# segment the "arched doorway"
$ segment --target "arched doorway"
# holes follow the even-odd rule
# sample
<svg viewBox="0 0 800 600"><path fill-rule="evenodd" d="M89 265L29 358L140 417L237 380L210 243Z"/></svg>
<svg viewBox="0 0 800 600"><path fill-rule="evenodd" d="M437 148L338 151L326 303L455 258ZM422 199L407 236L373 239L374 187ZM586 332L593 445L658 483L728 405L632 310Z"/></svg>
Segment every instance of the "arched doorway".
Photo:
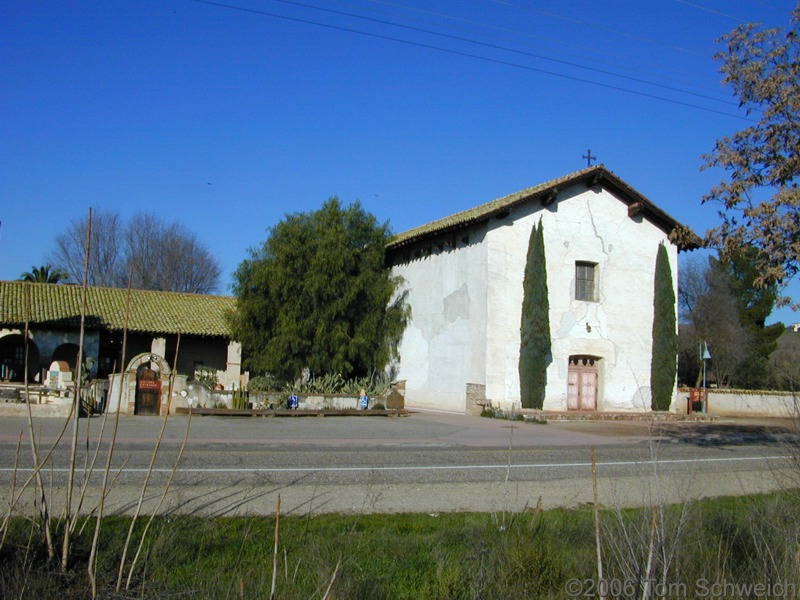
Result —
<svg viewBox="0 0 800 600"><path fill-rule="evenodd" d="M141 415L158 415L161 392L161 381L159 371L150 368L150 363L145 363L138 367L136 373L136 397L134 414Z"/></svg>
<svg viewBox="0 0 800 600"><path fill-rule="evenodd" d="M25 339L23 333L12 332L0 337L0 380L18 383L25 382ZM28 349L28 382L38 381L37 377L40 367L40 356L38 348L29 338Z"/></svg>
<svg viewBox="0 0 800 600"><path fill-rule="evenodd" d="M592 411L597 410L598 382L598 364L600 359L598 357L579 355L574 355L569 357L568 380L568 410L575 410Z"/></svg>
<svg viewBox="0 0 800 600"><path fill-rule="evenodd" d="M134 415L158 415L161 411L163 384L168 380L171 370L166 360L156 354L145 353L137 356L128 364L125 377L129 381L135 378L135 393L132 407L128 403L128 411L132 409Z"/></svg>
<svg viewBox="0 0 800 600"><path fill-rule="evenodd" d="M79 349L79 345L72 343L64 343L57 347L53 352L51 361L63 361L67 363L73 374L76 373L77 365L77 360Z"/></svg>

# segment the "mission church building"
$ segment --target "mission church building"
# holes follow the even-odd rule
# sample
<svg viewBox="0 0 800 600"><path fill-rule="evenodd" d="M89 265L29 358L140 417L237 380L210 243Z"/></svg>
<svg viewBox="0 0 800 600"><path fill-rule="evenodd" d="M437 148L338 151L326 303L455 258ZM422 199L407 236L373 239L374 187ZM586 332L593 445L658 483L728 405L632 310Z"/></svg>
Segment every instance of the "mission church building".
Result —
<svg viewBox="0 0 800 600"><path fill-rule="evenodd" d="M666 246L677 298L677 252L699 247L699 238L602 165L585 169L399 234L390 243L387 255L394 274L401 276L412 314L400 344L397 379L406 381L406 401L409 405L475 414L487 405L507 409L520 409L520 333L524 275L532 227L541 223L545 247L551 346L551 359L547 367L543 410L649 411L651 407L650 376L656 255L662 243Z"/></svg>

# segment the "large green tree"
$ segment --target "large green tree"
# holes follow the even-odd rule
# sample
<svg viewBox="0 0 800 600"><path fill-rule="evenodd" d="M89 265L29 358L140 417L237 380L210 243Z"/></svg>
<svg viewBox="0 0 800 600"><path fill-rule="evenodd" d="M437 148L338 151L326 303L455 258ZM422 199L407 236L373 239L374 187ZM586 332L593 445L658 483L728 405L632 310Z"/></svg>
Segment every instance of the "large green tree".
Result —
<svg viewBox="0 0 800 600"><path fill-rule="evenodd" d="M737 305L740 323L748 334L747 357L730 381L733 386L746 389L765 389L770 386L772 378L769 357L777 348L777 341L785 329L782 322L767 326L766 321L774 308L778 294L778 289L775 283L757 286L755 283L759 275L757 264L757 251L751 247L746 247L720 261L711 260L712 269L718 269L724 274Z"/></svg>
<svg viewBox="0 0 800 600"><path fill-rule="evenodd" d="M235 273L234 292L237 298L237 308L231 319L234 337L242 342L247 364L253 370L268 373L285 381L293 380L307 369L314 375L339 374L346 378L366 375L384 369L396 355L397 347L408 317L404 294L397 294L401 283L384 264L385 248L390 236L388 224L381 224L357 202L345 207L334 196L317 211L289 215L273 227L261 248L253 250Z"/></svg>
<svg viewBox="0 0 800 600"><path fill-rule="evenodd" d="M795 392L800 392L800 333L789 327L777 341L777 350L770 355L770 359L774 380L774 385L779 389Z"/></svg>
<svg viewBox="0 0 800 600"><path fill-rule="evenodd" d="M727 175L702 201L720 203L723 223L706 234L709 242L720 250L723 259L735 254L743 245L759 248L755 283L760 286L788 283L800 266L800 142L800 5L792 11L790 30L760 28L753 24L740 26L721 39L726 48L715 55L722 64L723 82L731 87L741 106L754 123L731 136L718 140L712 153L704 157L704 168L722 168ZM791 299L783 297L778 302L788 303Z"/></svg>
<svg viewBox="0 0 800 600"><path fill-rule="evenodd" d="M676 303L673 279L666 246L662 243L658 249L655 266L654 285L654 314L652 330L651 380L652 410L668 411L672 400L677 368L677 353L678 349L677 336Z"/></svg>
<svg viewBox="0 0 800 600"><path fill-rule="evenodd" d="M700 267L699 259L681 270L679 288L684 327L681 332L681 373L690 381L699 375L699 345L707 343L713 357L710 367L718 386L748 389L765 389L773 384L774 376L770 356L777 348L777 341L785 329L783 324L766 325L766 320L773 310L778 293L777 285L760 286L755 283L758 274L755 259L758 249L746 247L725 259L708 258L704 268Z"/></svg>
<svg viewBox="0 0 800 600"><path fill-rule="evenodd" d="M679 359L679 377L683 383L692 387L699 387L702 381L703 367L701 356L703 345L707 344L713 358L707 365L710 375L719 387L728 387L748 355L751 337L742 325L739 313L739 302L733 293L727 273L722 268L711 268L720 263L710 257L696 255L691 257L685 257L679 272L679 292L681 316L681 325L679 333L680 354Z"/></svg>
<svg viewBox="0 0 800 600"><path fill-rule="evenodd" d="M529 240L527 259L524 275L522 312L520 333L521 337L519 368L521 403L524 408L542 409L545 394L546 382L546 370L551 357L551 339L549 319L549 298L548 294L543 225L540 220L538 225L534 223Z"/></svg>

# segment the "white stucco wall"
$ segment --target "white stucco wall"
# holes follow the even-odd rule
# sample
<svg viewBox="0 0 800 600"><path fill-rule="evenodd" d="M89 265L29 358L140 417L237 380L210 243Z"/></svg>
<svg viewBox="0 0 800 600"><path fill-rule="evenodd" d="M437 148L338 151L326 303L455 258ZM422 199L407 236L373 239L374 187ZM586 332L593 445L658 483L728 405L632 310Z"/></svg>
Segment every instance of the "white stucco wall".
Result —
<svg viewBox="0 0 800 600"><path fill-rule="evenodd" d="M567 373L569 357L573 355L599 356L598 411L650 410L650 368L652 337L654 269L659 244L666 241L673 275L673 284L677 293L677 247L667 242L666 233L640 217L628 218L627 205L605 190L591 189L578 185L561 193L558 202L546 208L530 204L514 212L504 221L492 221L486 239L489 246L489 269L497 286L489 292L487 325L489 349L487 353L487 398L503 407L519 406L519 328L521 320L522 286L528 241L533 223L542 220L545 238L553 361L548 368L544 409L567 410ZM596 262L598 302L575 301L575 261Z"/></svg>
<svg viewBox="0 0 800 600"><path fill-rule="evenodd" d="M730 417L779 417L796 419L800 411L800 398L795 394L788 392L762 392L739 390L722 390L710 389L708 393L708 404L705 411L711 415ZM688 390L683 390L680 394L679 407L683 412L687 407Z"/></svg>
<svg viewBox="0 0 800 600"><path fill-rule="evenodd" d="M397 379L406 381L406 397L413 405L456 411L464 411L466 382L484 384L485 375L486 297L487 280L486 257L487 245L481 242L482 235L479 229L475 228L447 237L447 244L431 244L410 248L410 260L395 267L393 271L404 278L403 289L408 291L408 301L413 311L399 348L400 361ZM469 244L463 241L464 236L469 238Z"/></svg>
<svg viewBox="0 0 800 600"><path fill-rule="evenodd" d="M545 237L553 360L548 369L544 409L567 410L567 369L570 355L599 356L598 411L641 411L650 409L650 368L652 337L654 267L659 244L666 242L677 294L677 248L668 242L666 233L640 216L629 217L627 205L606 190L578 184L561 192L557 202L545 208L533 201L516 208L505 218L495 219L456 234L446 234L442 240L458 240L457 249L439 249L440 240L409 247L410 260L399 262L393 271L404 278L413 315L400 346L399 379L407 380L407 404L464 411L466 383L486 384L486 398L498 407L518 407L520 400L518 370L523 277L532 223L542 220ZM574 301L576 260L597 263L598 302ZM460 239L468 234L467 245Z"/></svg>

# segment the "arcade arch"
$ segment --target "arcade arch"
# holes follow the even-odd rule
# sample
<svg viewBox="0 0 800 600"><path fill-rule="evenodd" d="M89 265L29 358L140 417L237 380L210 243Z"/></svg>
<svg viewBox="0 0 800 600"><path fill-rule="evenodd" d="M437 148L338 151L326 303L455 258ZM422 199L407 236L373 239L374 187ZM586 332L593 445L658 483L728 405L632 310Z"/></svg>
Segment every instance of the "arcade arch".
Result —
<svg viewBox="0 0 800 600"><path fill-rule="evenodd" d="M0 333L0 380L18 383L25 382L25 338L23 332L16 330L5 330ZM33 341L29 333L28 342L28 382L35 382L40 372L40 353L38 347Z"/></svg>

